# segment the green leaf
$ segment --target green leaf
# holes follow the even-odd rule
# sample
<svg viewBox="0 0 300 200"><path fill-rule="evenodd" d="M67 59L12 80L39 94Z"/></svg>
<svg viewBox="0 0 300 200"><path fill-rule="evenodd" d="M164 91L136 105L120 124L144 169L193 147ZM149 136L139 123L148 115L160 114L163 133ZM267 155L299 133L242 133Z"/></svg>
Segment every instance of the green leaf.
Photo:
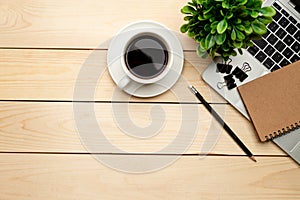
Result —
<svg viewBox="0 0 300 200"><path fill-rule="evenodd" d="M191 20L189 23L189 26L192 27L193 27L199 24L200 22L195 20Z"/></svg>
<svg viewBox="0 0 300 200"><path fill-rule="evenodd" d="M241 32L242 31L236 30L237 38L237 40L242 41L245 39L245 35Z"/></svg>
<svg viewBox="0 0 300 200"><path fill-rule="evenodd" d="M241 5L245 5L248 1L249 0L238 0L240 6Z"/></svg>
<svg viewBox="0 0 300 200"><path fill-rule="evenodd" d="M194 38L195 34L196 33L190 31L189 30L188 35L190 38Z"/></svg>
<svg viewBox="0 0 300 200"><path fill-rule="evenodd" d="M245 5L248 7L252 7L254 4L254 0L248 0L247 4Z"/></svg>
<svg viewBox="0 0 300 200"><path fill-rule="evenodd" d="M195 37L195 41L198 43L200 43L202 38L203 37L200 37L199 35Z"/></svg>
<svg viewBox="0 0 300 200"><path fill-rule="evenodd" d="M223 16L225 16L223 10L220 10L220 14Z"/></svg>
<svg viewBox="0 0 300 200"><path fill-rule="evenodd" d="M206 58L208 55L206 50L204 49L199 45L197 49L197 55L202 58Z"/></svg>
<svg viewBox="0 0 300 200"><path fill-rule="evenodd" d="M226 9L229 9L230 7L230 5L228 1L223 1L222 3L222 7Z"/></svg>
<svg viewBox="0 0 300 200"><path fill-rule="evenodd" d="M210 25L211 29L216 29L218 24L218 21L215 21Z"/></svg>
<svg viewBox="0 0 300 200"><path fill-rule="evenodd" d="M215 44L215 36L211 34L208 34L205 40L205 46L207 50L214 46Z"/></svg>
<svg viewBox="0 0 300 200"><path fill-rule="evenodd" d="M232 29L232 25L228 24L227 30L231 31Z"/></svg>
<svg viewBox="0 0 300 200"><path fill-rule="evenodd" d="M253 4L253 8L258 9L260 9L261 8L263 3L262 0L254 0Z"/></svg>
<svg viewBox="0 0 300 200"><path fill-rule="evenodd" d="M205 38L202 38L202 39L199 44L200 45L202 49L207 49L205 45Z"/></svg>
<svg viewBox="0 0 300 200"><path fill-rule="evenodd" d="M181 10L182 13L185 14L192 14L196 12L196 10L190 6L184 6Z"/></svg>
<svg viewBox="0 0 300 200"><path fill-rule="evenodd" d="M190 16L185 16L184 19L185 21L189 21L194 17Z"/></svg>
<svg viewBox="0 0 300 200"><path fill-rule="evenodd" d="M237 48L242 48L243 44L243 43L238 41L234 41L233 44L234 47Z"/></svg>
<svg viewBox="0 0 300 200"><path fill-rule="evenodd" d="M201 36L202 37L206 36L206 31L202 30L199 32L200 37Z"/></svg>
<svg viewBox="0 0 300 200"><path fill-rule="evenodd" d="M261 22L260 22L257 20L255 20L251 25L252 28L255 33L259 35L263 35L267 33L267 29L265 25Z"/></svg>
<svg viewBox="0 0 300 200"><path fill-rule="evenodd" d="M219 45L221 45L225 42L226 38L226 33L222 33L224 34L217 34L215 37L216 43Z"/></svg>
<svg viewBox="0 0 300 200"><path fill-rule="evenodd" d="M249 14L251 14L251 12L247 10L243 10L240 14L240 17L244 18L248 17Z"/></svg>
<svg viewBox="0 0 300 200"><path fill-rule="evenodd" d="M180 29L182 33L186 33L188 31L189 27L189 25L187 24L183 24L185 25L182 25Z"/></svg>
<svg viewBox="0 0 300 200"><path fill-rule="evenodd" d="M276 13L275 9L269 6L265 7L264 7L260 9L261 14L266 17L272 17L276 15Z"/></svg>
<svg viewBox="0 0 300 200"><path fill-rule="evenodd" d="M249 35L253 33L253 28L252 30L251 26L245 26L245 32L248 36Z"/></svg>
<svg viewBox="0 0 300 200"><path fill-rule="evenodd" d="M200 14L198 18L201 22L202 21L207 20L201 15Z"/></svg>
<svg viewBox="0 0 300 200"><path fill-rule="evenodd" d="M272 22L273 21L272 17L268 17L260 16L262 17L258 17L258 20L264 24L266 25Z"/></svg>
<svg viewBox="0 0 300 200"><path fill-rule="evenodd" d="M253 42L252 41L248 41L246 45L252 47L250 46L254 46Z"/></svg>
<svg viewBox="0 0 300 200"><path fill-rule="evenodd" d="M211 6L208 10L203 11L204 16L205 15L209 13L214 7L215 6Z"/></svg>
<svg viewBox="0 0 300 200"><path fill-rule="evenodd" d="M211 29L211 32L210 33L214 35L216 34L217 30L215 29Z"/></svg>
<svg viewBox="0 0 300 200"><path fill-rule="evenodd" d="M199 33L200 38L201 37L204 37L206 34L207 33L203 30L202 29Z"/></svg>
<svg viewBox="0 0 300 200"><path fill-rule="evenodd" d="M215 20L214 14L213 17L212 16L209 20L212 24Z"/></svg>
<svg viewBox="0 0 300 200"><path fill-rule="evenodd" d="M235 12L238 12L246 10L248 8L245 6L237 6L235 10Z"/></svg>
<svg viewBox="0 0 300 200"><path fill-rule="evenodd" d="M247 45L248 41L247 40L249 39L246 38L243 42L243 44L242 48L246 49L248 46Z"/></svg>
<svg viewBox="0 0 300 200"><path fill-rule="evenodd" d="M246 26L250 26L252 22L251 22L248 20L244 21L243 20L243 25Z"/></svg>
<svg viewBox="0 0 300 200"><path fill-rule="evenodd" d="M230 19L235 15L231 12L227 14L226 19Z"/></svg>
<svg viewBox="0 0 300 200"><path fill-rule="evenodd" d="M205 14L202 16L206 19L209 19L214 16L212 13L207 13L209 14Z"/></svg>
<svg viewBox="0 0 300 200"><path fill-rule="evenodd" d="M213 59L215 56L215 52L216 54L217 49L210 49L209 54Z"/></svg>
<svg viewBox="0 0 300 200"><path fill-rule="evenodd" d="M227 19L223 19L223 20L219 22L217 26L217 30L218 34L223 34L226 30L228 26L228 24L226 20Z"/></svg>
<svg viewBox="0 0 300 200"><path fill-rule="evenodd" d="M236 24L241 24L242 22L242 20L238 18L234 19L233 23Z"/></svg>
<svg viewBox="0 0 300 200"><path fill-rule="evenodd" d="M205 0L198 0L196 1L198 5L199 3L201 5L207 1Z"/></svg>
<svg viewBox="0 0 300 200"><path fill-rule="evenodd" d="M233 50L230 52L232 56L237 56L237 52L234 50Z"/></svg>
<svg viewBox="0 0 300 200"><path fill-rule="evenodd" d="M233 29L231 33L231 38L233 41L236 40L236 36L237 37L235 29Z"/></svg>
<svg viewBox="0 0 300 200"><path fill-rule="evenodd" d="M204 29L206 32L210 32L211 31L210 24L206 24L204 27Z"/></svg>
<svg viewBox="0 0 300 200"><path fill-rule="evenodd" d="M222 54L223 59L224 58L227 58L228 60L229 56L231 56L231 52L229 51Z"/></svg>
<svg viewBox="0 0 300 200"><path fill-rule="evenodd" d="M236 26L237 29L241 31L244 31L245 29L246 28L242 25L240 24Z"/></svg>
<svg viewBox="0 0 300 200"><path fill-rule="evenodd" d="M230 47L226 45L222 45L221 47L223 51L228 52L230 49Z"/></svg>
<svg viewBox="0 0 300 200"><path fill-rule="evenodd" d="M259 16L259 12L254 10L251 12L251 17L253 18L257 18Z"/></svg>

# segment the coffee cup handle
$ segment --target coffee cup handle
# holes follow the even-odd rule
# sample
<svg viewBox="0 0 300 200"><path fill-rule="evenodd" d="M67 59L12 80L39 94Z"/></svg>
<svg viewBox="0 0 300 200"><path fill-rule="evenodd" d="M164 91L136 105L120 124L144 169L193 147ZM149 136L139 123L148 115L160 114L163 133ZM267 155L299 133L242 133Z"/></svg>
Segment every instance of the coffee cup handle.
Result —
<svg viewBox="0 0 300 200"><path fill-rule="evenodd" d="M124 89L129 83L130 82L130 78L127 76L125 76L119 81L118 86L120 89Z"/></svg>

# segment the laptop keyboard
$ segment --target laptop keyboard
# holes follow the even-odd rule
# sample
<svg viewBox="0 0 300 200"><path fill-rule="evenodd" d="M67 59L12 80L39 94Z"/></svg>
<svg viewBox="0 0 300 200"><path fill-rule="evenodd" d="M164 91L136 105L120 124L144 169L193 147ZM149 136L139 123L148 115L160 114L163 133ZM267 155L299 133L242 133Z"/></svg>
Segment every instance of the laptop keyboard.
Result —
<svg viewBox="0 0 300 200"><path fill-rule="evenodd" d="M247 48L248 52L251 54L269 70L274 71L279 69L289 64L300 60L300 55L299 51L300 45L300 23L292 16L281 6L275 2L273 6L276 10L277 14L273 18L273 22L267 26L268 31L261 40L254 40L254 46Z"/></svg>

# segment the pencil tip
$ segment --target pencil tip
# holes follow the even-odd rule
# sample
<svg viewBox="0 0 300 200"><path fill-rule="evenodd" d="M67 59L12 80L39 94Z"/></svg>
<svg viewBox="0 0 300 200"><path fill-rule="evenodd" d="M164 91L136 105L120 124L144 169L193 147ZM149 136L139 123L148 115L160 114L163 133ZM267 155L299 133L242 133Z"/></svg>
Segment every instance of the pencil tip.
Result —
<svg viewBox="0 0 300 200"><path fill-rule="evenodd" d="M255 156L252 156L249 158L255 162L257 162L257 160L253 157Z"/></svg>
<svg viewBox="0 0 300 200"><path fill-rule="evenodd" d="M189 85L189 88L194 95L195 95L199 92L191 85Z"/></svg>

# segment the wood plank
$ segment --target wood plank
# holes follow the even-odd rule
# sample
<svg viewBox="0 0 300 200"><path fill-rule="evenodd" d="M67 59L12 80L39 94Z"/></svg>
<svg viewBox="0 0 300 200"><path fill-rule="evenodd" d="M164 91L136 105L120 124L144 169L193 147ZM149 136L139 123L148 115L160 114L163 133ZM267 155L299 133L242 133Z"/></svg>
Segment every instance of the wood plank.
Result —
<svg viewBox="0 0 300 200"><path fill-rule="evenodd" d="M94 110L100 130L96 132L96 136L90 135L95 128L89 120L82 125L74 120L76 115L80 121L89 119L90 113L85 111L89 108L80 108L82 113L73 112L73 103L42 103L0 102L0 152L87 152L80 139L85 137L93 139L89 143L89 152L98 153L120 153L121 151L132 153L171 153L180 154L184 153L191 154L203 154L207 153L214 154L244 155L244 153L219 125L215 123L210 114L206 111L202 105L150 104L132 103L128 104L124 103L119 104L115 103L81 104L79 105L90 105L94 106ZM285 155L279 148L272 143L260 143L258 138L251 123L245 119L234 109L230 105L212 105L231 127L241 139L255 155ZM110 143L123 151L114 149L102 140L97 139L101 133ZM169 145L174 148L170 151L166 150L160 151ZM153 128L148 128L152 124ZM150 134L146 132L150 130ZM133 128L130 128L132 123Z"/></svg>
<svg viewBox="0 0 300 200"><path fill-rule="evenodd" d="M86 77L81 80L76 80L82 66L90 66L95 68L95 72L101 70L105 70L103 74L99 79L97 88L95 92L95 100L100 101L123 100L139 101L156 102L174 102L183 101L196 102L195 97L187 89L188 84L194 84L209 102L220 103L225 102L218 94L208 87L200 77L200 74L211 61L210 59L200 59L195 52L189 52L185 53L185 63L183 72L181 78L169 92L154 98L140 99L142 98L132 98L128 95L123 94L119 90L120 95L115 95L116 87L107 70L106 57L108 51L72 51L30 50L0 50L0 100L73 100L74 89L76 81L80 81L81 84L91 86L90 77ZM180 94L181 100L177 98Z"/></svg>
<svg viewBox="0 0 300 200"><path fill-rule="evenodd" d="M176 33L180 39L185 49L195 50L197 44L185 35L180 33L180 26L184 23L183 16L179 11L187 2L184 0L175 1L169 0L162 1L158 0L153 0L141 3L131 0L119 0L117 3L109 0L87 0L83 2L78 1L66 0L62 1L58 0L34 0L30 1L16 0L1 0L0 11L0 47L61 48L107 48L109 40L123 27L132 22L142 20L153 20L164 24Z"/></svg>
<svg viewBox="0 0 300 200"><path fill-rule="evenodd" d="M0 199L82 199L105 199L109 200L128 199L140 199L144 200L157 199L254 199L300 199L300 175L299 166L292 162L287 158L272 158L264 157L260 158L258 163L254 163L244 157L209 157L200 160L198 157L182 157L172 165L164 169L154 173L147 173L136 175L126 173L122 173L104 166L88 155L38 155L0 154L1 161L0 168L2 185L0 183Z"/></svg>

